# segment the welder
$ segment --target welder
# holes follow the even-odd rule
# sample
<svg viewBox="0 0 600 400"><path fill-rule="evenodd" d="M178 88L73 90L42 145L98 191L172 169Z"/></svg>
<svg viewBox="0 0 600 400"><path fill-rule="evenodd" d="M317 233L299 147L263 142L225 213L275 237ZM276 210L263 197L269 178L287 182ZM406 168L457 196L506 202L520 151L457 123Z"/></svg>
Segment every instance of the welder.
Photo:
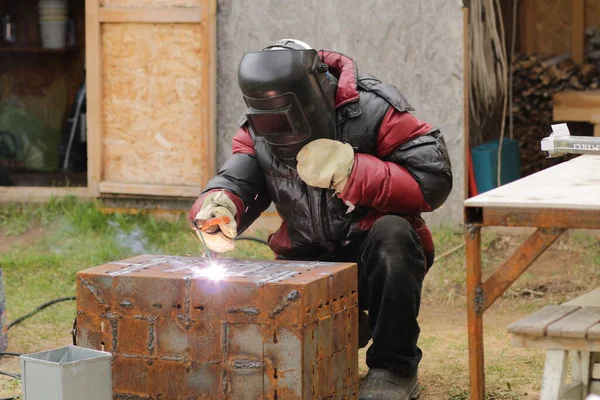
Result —
<svg viewBox="0 0 600 400"><path fill-rule="evenodd" d="M216 232L204 235L208 247L217 253L233 250L235 237L245 230L273 203L283 222L278 230L269 236L268 243L278 259L353 262L358 263L360 322L360 347L368 346L366 360L369 370L360 387L359 399L413 399L420 393L417 374L423 351L417 346L420 329L417 319L421 300L422 283L434 260L434 246L431 233L421 214L435 210L445 202L452 188L452 170L444 138L440 130L414 116L409 102L395 86L384 83L372 76L360 74L356 63L348 56L332 51L318 51L298 39L281 39L260 50L244 54L238 68L238 82L246 107L232 142L232 154L203 190L189 212L190 220L227 216L231 222L221 224Z"/></svg>

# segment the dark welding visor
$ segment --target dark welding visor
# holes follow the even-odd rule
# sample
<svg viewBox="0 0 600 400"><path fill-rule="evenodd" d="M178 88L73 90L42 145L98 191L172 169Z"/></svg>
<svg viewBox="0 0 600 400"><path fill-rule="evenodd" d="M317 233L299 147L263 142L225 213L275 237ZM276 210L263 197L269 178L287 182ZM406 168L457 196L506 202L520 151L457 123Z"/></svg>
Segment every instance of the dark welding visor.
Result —
<svg viewBox="0 0 600 400"><path fill-rule="evenodd" d="M263 137L269 143L282 146L295 144L304 141L310 137L311 133L309 125L294 93L287 93L280 96L266 99L255 99L245 98L248 108L245 115L254 134L259 137Z"/></svg>

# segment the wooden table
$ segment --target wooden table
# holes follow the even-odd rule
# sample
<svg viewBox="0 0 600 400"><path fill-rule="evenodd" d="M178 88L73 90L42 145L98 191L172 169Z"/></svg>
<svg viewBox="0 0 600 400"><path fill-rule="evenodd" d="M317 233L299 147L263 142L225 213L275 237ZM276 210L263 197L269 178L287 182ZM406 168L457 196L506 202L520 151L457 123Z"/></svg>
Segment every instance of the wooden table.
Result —
<svg viewBox="0 0 600 400"><path fill-rule="evenodd" d="M583 155L468 199L464 202L465 208L466 262L467 276L467 305L469 348L469 362L471 387L470 400L483 400L485 392L483 333L483 314L548 247L567 229L600 229L600 157L593 155ZM481 249L481 228L487 226L526 227L537 227L533 234L504 262L498 266L487 280L482 281Z"/></svg>

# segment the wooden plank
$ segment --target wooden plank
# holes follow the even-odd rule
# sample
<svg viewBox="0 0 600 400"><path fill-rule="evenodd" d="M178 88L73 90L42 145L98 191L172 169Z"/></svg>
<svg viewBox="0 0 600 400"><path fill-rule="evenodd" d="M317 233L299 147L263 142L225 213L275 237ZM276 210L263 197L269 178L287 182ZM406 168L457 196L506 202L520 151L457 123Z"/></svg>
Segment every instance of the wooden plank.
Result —
<svg viewBox="0 0 600 400"><path fill-rule="evenodd" d="M553 337L545 336L533 336L517 334L515 335L511 335L511 342L512 346L522 348L550 349L561 350L596 352L600 352L600 340L594 340L574 338Z"/></svg>
<svg viewBox="0 0 600 400"><path fill-rule="evenodd" d="M600 341L600 324L596 324L588 328L587 333L587 338L593 340L599 339Z"/></svg>
<svg viewBox="0 0 600 400"><path fill-rule="evenodd" d="M87 182L90 194L94 196L99 196L99 183L101 178L102 170L101 162L102 158L102 137L103 133L102 118L102 105L103 101L102 82L102 60L101 37L101 27L99 19L99 0L86 0L85 5L86 23L85 21L86 46L86 85L87 107L86 122L88 134L87 148L88 168L88 177Z"/></svg>
<svg viewBox="0 0 600 400"><path fill-rule="evenodd" d="M215 33L216 4L211 0L204 2L202 13L207 20L202 23L178 24L104 24L102 29L104 87L102 181L122 184L126 194L162 195L166 191L159 186L182 188L181 195L196 194L216 172L216 133L215 108L216 54ZM151 186L143 188L135 185L157 185L157 192L153 194ZM105 184L100 191L115 190L113 185L109 190ZM128 189L128 185L133 185L134 190Z"/></svg>
<svg viewBox="0 0 600 400"><path fill-rule="evenodd" d="M169 196L180 197L197 197L201 194L202 188L197 186L171 185L138 184L102 181L99 185L99 189L101 193L113 193L137 195Z"/></svg>
<svg viewBox="0 0 600 400"><path fill-rule="evenodd" d="M469 352L470 392L471 399L483 400L485 396L484 342L483 331L483 313L480 308L479 296L482 277L481 254L481 229L477 226L467 226L465 233L465 243L467 278L466 287L467 307L468 348Z"/></svg>
<svg viewBox="0 0 600 400"><path fill-rule="evenodd" d="M540 396L541 399L560 399L562 393L566 378L568 362L567 352L563 350L547 350L543 374L541 391Z"/></svg>
<svg viewBox="0 0 600 400"><path fill-rule="evenodd" d="M209 93L206 109L205 117L208 118L208 130L207 135L208 144L207 165L205 165L205 176L209 177L213 176L216 172L217 138L217 92L216 88L217 78L217 0L206 0L203 4L207 9L205 13L207 16L206 26L207 24L205 39L206 43L205 48L208 55L208 64L206 81L208 81ZM203 182L203 186L208 182Z"/></svg>
<svg viewBox="0 0 600 400"><path fill-rule="evenodd" d="M571 13L570 0L533 0L536 4L536 18L534 22L536 29L536 48L535 53L542 56L552 56L565 53L570 52L571 42Z"/></svg>
<svg viewBox="0 0 600 400"><path fill-rule="evenodd" d="M468 199L463 203L468 207L476 207L545 208L577 210L591 210L600 211L600 157L593 155L582 155L573 159L548 168Z"/></svg>
<svg viewBox="0 0 600 400"><path fill-rule="evenodd" d="M68 196L74 196L81 199L88 199L92 198L87 187L73 187L69 188L55 187L6 187L0 186L0 203L42 203L54 198Z"/></svg>
<svg viewBox="0 0 600 400"><path fill-rule="evenodd" d="M536 0L525 0L522 2L523 10L522 14L523 16L523 22L521 25L523 32L521 36L522 43L520 48L524 49L525 54L530 55L537 51L537 23Z"/></svg>
<svg viewBox="0 0 600 400"><path fill-rule="evenodd" d="M600 363L594 363L592 369L592 379L599 380L600 380Z"/></svg>
<svg viewBox="0 0 600 400"><path fill-rule="evenodd" d="M587 388L589 384L591 373L591 352L569 352L571 356L571 374L572 380L580 382Z"/></svg>
<svg viewBox="0 0 600 400"><path fill-rule="evenodd" d="M574 0L571 2L572 6L571 36L571 52L572 58L576 65L580 65L584 63L585 43L585 0Z"/></svg>
<svg viewBox="0 0 600 400"><path fill-rule="evenodd" d="M598 288L593 290L575 298L564 303L562 305L585 306L596 306L600 307L600 288Z"/></svg>
<svg viewBox="0 0 600 400"><path fill-rule="evenodd" d="M569 338L586 338L586 333L588 329L600 321L600 307L581 307L574 312L569 314L547 326L546 333L547 336L553 336Z"/></svg>
<svg viewBox="0 0 600 400"><path fill-rule="evenodd" d="M549 305L524 318L521 319L510 324L507 329L509 333L514 334L533 336L545 336L547 326L563 318L581 308L582 307L577 306L553 305Z"/></svg>
<svg viewBox="0 0 600 400"><path fill-rule="evenodd" d="M600 229L600 212L594 210L590 210L541 208L537 209L533 208L526 208L510 207L496 208L490 207L483 209L480 222L485 226L520 227L559 228Z"/></svg>
<svg viewBox="0 0 600 400"><path fill-rule="evenodd" d="M590 90L588 91L566 91L557 93L553 95L553 120L558 121L580 121L595 122L598 118L598 114L600 114L600 90Z"/></svg>
<svg viewBox="0 0 600 400"><path fill-rule="evenodd" d="M465 171L464 176L464 184L463 198L465 199L469 198L469 182L470 176L469 172L470 144L470 107L469 103L470 99L469 95L470 83L470 76L469 25L469 7L463 7L463 81L463 112L464 134L464 156L463 171Z"/></svg>
<svg viewBox="0 0 600 400"><path fill-rule="evenodd" d="M492 305L495 300L541 255L560 235L564 231L555 229L540 228L533 233L505 262L501 264L483 284L482 289L484 301L483 310L485 310Z"/></svg>
<svg viewBox="0 0 600 400"><path fill-rule="evenodd" d="M177 8L173 9L159 8L154 9L150 8L105 7L99 8L99 21L103 23L195 23L199 23L203 22L204 16L200 7Z"/></svg>

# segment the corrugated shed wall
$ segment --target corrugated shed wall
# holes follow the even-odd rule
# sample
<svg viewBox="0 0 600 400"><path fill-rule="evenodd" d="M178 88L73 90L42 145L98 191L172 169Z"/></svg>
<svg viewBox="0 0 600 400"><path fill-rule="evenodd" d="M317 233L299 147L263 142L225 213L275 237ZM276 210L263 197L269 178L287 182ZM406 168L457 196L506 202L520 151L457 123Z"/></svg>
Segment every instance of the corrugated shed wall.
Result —
<svg viewBox="0 0 600 400"><path fill-rule="evenodd" d="M456 228L460 226L462 216L464 159L463 76L463 33L462 0L381 0L377 1L345 0L326 1L306 0L301 2L276 0L218 0L218 17L218 166L222 165L229 155L232 137L237 128L236 123L245 107L237 85L237 68L243 52L259 50L272 40L288 37L304 40L315 48L335 50L354 58L362 72L371 74L400 88L415 108L414 115L439 127L444 133L453 162L454 182L453 192L444 206L435 212L425 216L432 225L447 223Z"/></svg>

